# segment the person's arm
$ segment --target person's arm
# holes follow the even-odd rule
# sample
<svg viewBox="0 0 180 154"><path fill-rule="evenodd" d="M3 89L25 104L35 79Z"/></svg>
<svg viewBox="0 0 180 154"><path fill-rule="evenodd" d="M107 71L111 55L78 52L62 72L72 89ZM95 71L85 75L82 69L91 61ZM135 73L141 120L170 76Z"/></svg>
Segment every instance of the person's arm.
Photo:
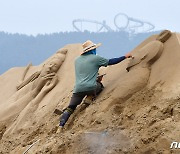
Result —
<svg viewBox="0 0 180 154"><path fill-rule="evenodd" d="M118 63L124 60L125 59L127 58L125 56L121 56L123 57L109 59L108 65L113 65Z"/></svg>
<svg viewBox="0 0 180 154"><path fill-rule="evenodd" d="M117 58L115 58L109 59L108 65L112 65L117 64L124 60L124 59L132 57L133 56L129 53L125 54L127 55Z"/></svg>

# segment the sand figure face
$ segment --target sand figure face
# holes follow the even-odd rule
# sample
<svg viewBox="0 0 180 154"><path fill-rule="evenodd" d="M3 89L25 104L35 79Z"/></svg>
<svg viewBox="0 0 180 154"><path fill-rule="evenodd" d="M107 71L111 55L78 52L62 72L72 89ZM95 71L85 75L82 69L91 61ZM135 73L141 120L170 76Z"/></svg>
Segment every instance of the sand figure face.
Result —
<svg viewBox="0 0 180 154"><path fill-rule="evenodd" d="M58 50L54 57L53 57L45 64L44 65L41 72L42 76L43 74L47 75L45 74L56 73L58 71L63 62L64 62L67 51L67 49L61 49L59 50Z"/></svg>
<svg viewBox="0 0 180 154"><path fill-rule="evenodd" d="M52 73L57 73L57 72L62 64L64 60L64 57L59 57L61 58L54 58L46 64L45 64L43 68L42 67L41 76L42 76Z"/></svg>
<svg viewBox="0 0 180 154"><path fill-rule="evenodd" d="M60 50L46 63L44 65L41 71L41 76L46 75L52 73L57 73L57 72L62 64L64 62L67 51L68 50L63 49L61 50Z"/></svg>
<svg viewBox="0 0 180 154"><path fill-rule="evenodd" d="M159 42L165 43L169 38L172 34L171 31L167 30L162 31L157 37L156 40L161 41Z"/></svg>

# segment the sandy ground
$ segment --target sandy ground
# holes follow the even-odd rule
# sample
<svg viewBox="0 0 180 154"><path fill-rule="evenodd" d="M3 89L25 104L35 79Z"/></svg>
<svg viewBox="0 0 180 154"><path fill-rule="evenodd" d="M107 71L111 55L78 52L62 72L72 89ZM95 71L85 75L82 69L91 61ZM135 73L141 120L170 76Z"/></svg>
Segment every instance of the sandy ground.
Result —
<svg viewBox="0 0 180 154"><path fill-rule="evenodd" d="M64 47L68 49L67 57L65 61L58 72L59 82L41 101L35 110L31 113L25 113L26 119L14 130L10 131L16 122L22 114L24 109L20 110L15 116L5 119L10 113L1 114L0 121L0 153L21 154L29 148L28 153L68 154L140 154L168 154L172 153L176 154L180 153L180 149L170 149L170 146L173 141L180 142L179 132L180 120L180 70L179 60L180 56L180 34L174 33L163 45L163 49L161 55L152 63L147 65L144 61L131 68L129 72L125 71L128 65L130 60L127 59L116 65L108 67L101 71L107 74L103 79L103 83L105 87L103 91L91 105L83 111L76 110L70 118L63 133L56 134L59 116L52 112L57 108L62 109L67 106L71 97L74 84L74 68L73 64L74 60L79 54L82 49L80 44L68 45ZM0 76L0 113L3 113L4 108L10 104L16 104L19 97L31 90L27 87L20 91L16 91L16 87L26 67L22 68L14 68L8 71L4 74ZM141 56L140 51L145 45L155 40L156 36L151 36L132 51L132 54ZM31 67L27 74L26 78L36 71L41 69L42 65ZM148 54L146 59L152 54Z"/></svg>

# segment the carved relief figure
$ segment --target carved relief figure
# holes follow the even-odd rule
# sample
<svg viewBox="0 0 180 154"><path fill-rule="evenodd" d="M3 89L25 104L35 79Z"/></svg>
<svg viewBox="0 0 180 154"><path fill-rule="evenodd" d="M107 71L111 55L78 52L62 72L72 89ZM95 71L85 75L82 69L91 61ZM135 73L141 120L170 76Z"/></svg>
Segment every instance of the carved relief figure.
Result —
<svg viewBox="0 0 180 154"><path fill-rule="evenodd" d="M65 59L67 51L67 49L61 49L44 64L41 70L35 73L25 80L19 85L18 84L17 89L18 99L13 97L6 101L8 102L3 104L0 106L4 109L3 110L0 114L0 121L3 121L9 118L14 118L24 109L28 106L29 106L30 108L31 104L36 104L36 108L41 101L47 93L53 89L56 85L58 81L57 71L58 71L60 67L63 63ZM29 91L25 91L25 87L27 87L30 86Z"/></svg>

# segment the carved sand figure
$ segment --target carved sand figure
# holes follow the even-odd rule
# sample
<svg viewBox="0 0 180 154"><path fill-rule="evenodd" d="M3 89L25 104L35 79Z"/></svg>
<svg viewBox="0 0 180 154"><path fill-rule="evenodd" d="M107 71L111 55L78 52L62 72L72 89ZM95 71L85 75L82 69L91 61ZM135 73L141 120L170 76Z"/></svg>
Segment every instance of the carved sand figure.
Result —
<svg viewBox="0 0 180 154"><path fill-rule="evenodd" d="M24 108L26 112L26 110L32 106L33 110L36 110L36 108L45 95L55 87L58 81L58 79L57 72L64 61L66 56L67 50L68 49L61 49L49 60L43 66L41 70L41 71L36 72L24 81L18 86L17 86L19 98L17 100L9 99L12 103L8 103L8 107L5 102L2 106L4 108L2 112L0 114L0 121L2 121L6 120L11 117L15 118ZM30 90L27 92L28 91L23 91L23 88L29 86L30 86ZM27 70L24 71L27 72ZM25 74L22 75L25 76Z"/></svg>
<svg viewBox="0 0 180 154"><path fill-rule="evenodd" d="M67 51L67 49L61 49L59 50L58 50L56 54L46 63L48 64L44 64L42 70L40 71L38 71L34 73L24 81L23 81L25 77L27 72L32 65L33 64L29 64L26 68L23 75L22 80L22 82L17 86L17 90L19 90L28 84L36 79L40 76L40 74L45 78L51 77L51 75L53 76L53 74L50 74L54 71L52 70L56 68L52 68L50 67L46 69L53 69L51 70L43 70L43 68L47 65L49 65L50 66L54 58L55 59L59 57L57 56L61 56L66 55ZM46 76L44 75L48 75L49 76L44 77ZM54 72L56 71L55 69ZM63 57L62 58L63 60Z"/></svg>
<svg viewBox="0 0 180 154"><path fill-rule="evenodd" d="M126 69L129 72L123 75L119 81L119 83L121 83L119 87L117 87L116 91L117 98L122 99L127 97L140 90L144 87L145 87L149 79L149 78L151 71L151 66L161 55L163 51L163 43L164 43L168 40L171 35L171 32L167 30L164 31L163 31L157 36L156 40L150 42L144 46L134 53L132 58L130 60ZM110 101L104 109L101 110L105 111L107 110L117 101ZM132 78L133 75L133 80Z"/></svg>
<svg viewBox="0 0 180 154"><path fill-rule="evenodd" d="M163 42L164 43L168 40L171 35L171 32L169 30L165 30L163 31L157 36L156 40L149 43L143 47L136 53L135 53L134 57L136 58L132 58L129 64L128 65L127 70L128 72L130 68L142 62L143 60L143 65L147 65L149 66L155 62L160 56L162 51L161 50L160 48L163 48ZM158 46L162 46L162 47L158 47ZM159 48L159 50L157 49Z"/></svg>

